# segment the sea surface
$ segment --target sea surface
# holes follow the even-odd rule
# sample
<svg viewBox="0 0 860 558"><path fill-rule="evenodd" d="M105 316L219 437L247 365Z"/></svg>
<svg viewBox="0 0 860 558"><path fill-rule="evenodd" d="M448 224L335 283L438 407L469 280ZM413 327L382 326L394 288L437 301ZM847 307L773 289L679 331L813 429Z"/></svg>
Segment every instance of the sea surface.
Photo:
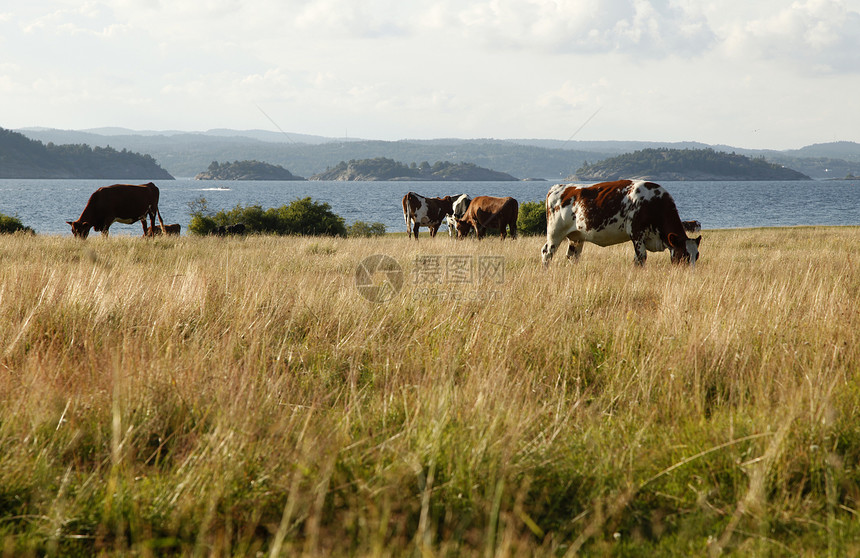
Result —
<svg viewBox="0 0 860 558"><path fill-rule="evenodd" d="M264 209L281 206L308 196L319 202L325 202L349 224L359 221L384 223L389 232L406 231L400 198L407 192L413 191L426 196L440 196L467 193L473 197L479 195L512 196L520 202L543 201L552 182L446 182L198 181L188 178L156 182L160 190L160 211L166 224L179 223L185 235L190 218L189 202L204 198L212 211L257 205ZM728 182L668 182L660 182L674 197L682 219L700 221L705 229L818 225L860 225L860 181ZM77 219L94 189L117 182L109 180L28 180L2 179L0 183L0 213L16 217L40 234L71 235L68 221ZM138 235L142 233L141 224L127 225L116 223L110 228L111 234Z"/></svg>

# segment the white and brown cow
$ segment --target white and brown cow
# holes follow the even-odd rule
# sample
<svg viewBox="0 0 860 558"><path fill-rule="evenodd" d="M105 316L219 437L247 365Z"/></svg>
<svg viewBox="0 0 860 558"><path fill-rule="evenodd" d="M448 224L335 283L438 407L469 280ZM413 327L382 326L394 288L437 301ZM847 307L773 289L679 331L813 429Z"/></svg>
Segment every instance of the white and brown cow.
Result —
<svg viewBox="0 0 860 558"><path fill-rule="evenodd" d="M547 240L541 251L542 261L546 266L565 237L569 240L568 258L579 259L585 240L604 247L632 240L635 253L635 264L645 264L647 251L658 252L669 248L672 262L694 265L698 259L701 236L694 239L688 238L672 197L661 185L642 180L622 180L589 185L557 184L549 190L546 201L547 223Z"/></svg>
<svg viewBox="0 0 860 558"><path fill-rule="evenodd" d="M459 238L465 237L471 229L475 230L477 238L481 240L488 228L495 228L499 229L502 241L506 236L506 230L509 226L512 239L516 239L517 233L518 203L516 199L509 197L478 196L471 201L462 219L456 219L456 226Z"/></svg>
<svg viewBox="0 0 860 558"><path fill-rule="evenodd" d="M430 236L434 237L445 217L453 212L453 199L450 195L442 198L431 198L422 196L413 192L408 192L402 199L403 212L408 234L411 239L413 234L417 241L420 226L425 226L429 228Z"/></svg>

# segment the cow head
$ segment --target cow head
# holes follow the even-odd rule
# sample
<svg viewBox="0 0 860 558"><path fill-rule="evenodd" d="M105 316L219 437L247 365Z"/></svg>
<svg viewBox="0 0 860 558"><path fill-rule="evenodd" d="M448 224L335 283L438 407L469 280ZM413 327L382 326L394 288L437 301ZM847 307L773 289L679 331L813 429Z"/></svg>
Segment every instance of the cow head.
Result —
<svg viewBox="0 0 860 558"><path fill-rule="evenodd" d="M456 232L457 230L457 238L459 239L466 238L471 231L472 225L470 221L463 219L459 219L454 217Z"/></svg>
<svg viewBox="0 0 860 558"><path fill-rule="evenodd" d="M89 223L83 222L79 220L75 221L66 221L71 226L72 232L74 237L82 239L86 239L93 225Z"/></svg>
<svg viewBox="0 0 860 558"><path fill-rule="evenodd" d="M669 233L668 238L669 246L672 264L686 263L694 267L699 257L699 247L702 237L700 236L694 239L687 238L685 235L680 235L676 233Z"/></svg>

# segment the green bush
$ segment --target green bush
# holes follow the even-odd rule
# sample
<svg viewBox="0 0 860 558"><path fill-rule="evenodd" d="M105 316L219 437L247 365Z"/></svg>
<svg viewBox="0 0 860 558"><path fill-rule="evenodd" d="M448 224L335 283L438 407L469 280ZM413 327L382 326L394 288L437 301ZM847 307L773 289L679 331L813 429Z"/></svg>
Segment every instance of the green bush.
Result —
<svg viewBox="0 0 860 558"><path fill-rule="evenodd" d="M380 222L375 222L371 224L361 221L357 221L349 226L347 230L348 236L355 237L363 237L380 236L386 234L386 226Z"/></svg>
<svg viewBox="0 0 860 558"><path fill-rule="evenodd" d="M36 232L31 228L23 225L19 218L5 215L0 212L0 234L9 234L21 231L24 232L33 234Z"/></svg>
<svg viewBox="0 0 860 558"><path fill-rule="evenodd" d="M278 215L290 225L286 234L315 235L346 236L346 226L343 218L333 213L329 204L325 203L315 202L308 196L294 201L287 206L283 206L278 209Z"/></svg>
<svg viewBox="0 0 860 558"><path fill-rule="evenodd" d="M313 235L346 236L347 231L344 219L332 212L329 204L314 201L309 197L295 200L288 205L264 210L260 205L244 207L238 204L232 210L213 212L208 208L207 201L202 197L189 203L191 218L189 229L193 234L204 235L211 234L216 227L240 223L244 224L248 232L284 235Z"/></svg>
<svg viewBox="0 0 860 558"><path fill-rule="evenodd" d="M518 233L524 235L542 235L546 234L546 228L547 224L545 206L544 202L533 201L522 203L519 207L519 211L517 223Z"/></svg>

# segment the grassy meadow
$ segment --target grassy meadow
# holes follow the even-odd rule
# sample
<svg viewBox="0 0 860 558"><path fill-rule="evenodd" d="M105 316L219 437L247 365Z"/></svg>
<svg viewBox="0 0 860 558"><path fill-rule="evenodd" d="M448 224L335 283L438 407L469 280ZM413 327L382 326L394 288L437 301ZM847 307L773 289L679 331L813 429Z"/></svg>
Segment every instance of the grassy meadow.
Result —
<svg viewBox="0 0 860 558"><path fill-rule="evenodd" d="M538 263L542 238L456 242L422 232L419 243L396 236L362 239L248 237L243 239L94 237L82 242L69 237L8 235L0 237L0 547L3 556L506 556L641 555L852 556L860 549L860 227L705 231L696 269L670 266L668 253L650 254L645 268L634 267L632 246L585 247L581 263L571 265L560 252L547 270ZM402 269L402 286L384 303L370 302L356 285L356 270L365 257L390 255ZM396 270L373 274L373 286L396 275Z"/></svg>

